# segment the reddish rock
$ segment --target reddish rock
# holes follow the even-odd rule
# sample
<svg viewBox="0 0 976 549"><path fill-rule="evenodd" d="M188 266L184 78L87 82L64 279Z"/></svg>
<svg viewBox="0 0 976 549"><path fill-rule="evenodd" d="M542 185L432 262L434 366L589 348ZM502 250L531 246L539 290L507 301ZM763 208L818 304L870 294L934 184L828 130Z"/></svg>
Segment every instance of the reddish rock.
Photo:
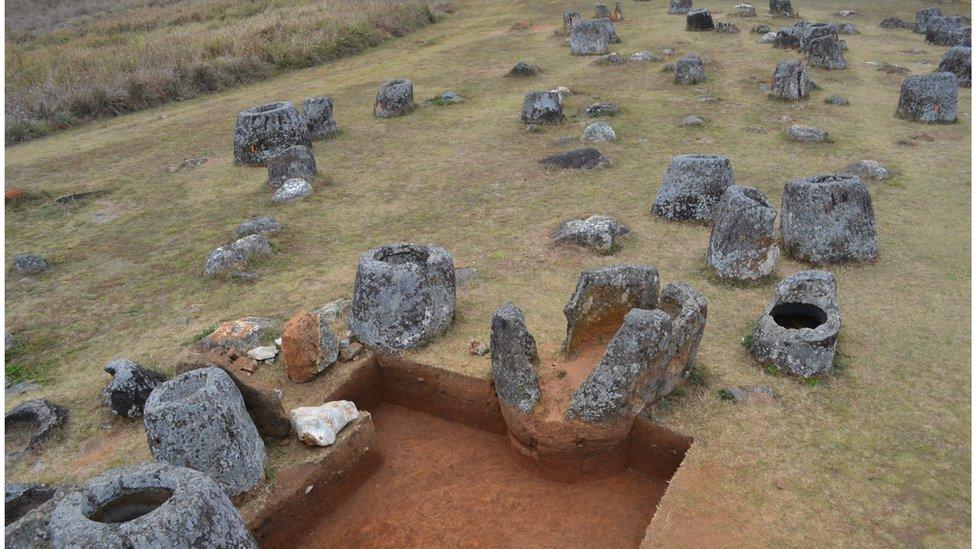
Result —
<svg viewBox="0 0 976 549"><path fill-rule="evenodd" d="M309 381L338 359L339 349L338 340L327 324L318 314L302 311L293 316L285 325L282 337L282 353L285 363L286 373L291 380L299 383Z"/></svg>

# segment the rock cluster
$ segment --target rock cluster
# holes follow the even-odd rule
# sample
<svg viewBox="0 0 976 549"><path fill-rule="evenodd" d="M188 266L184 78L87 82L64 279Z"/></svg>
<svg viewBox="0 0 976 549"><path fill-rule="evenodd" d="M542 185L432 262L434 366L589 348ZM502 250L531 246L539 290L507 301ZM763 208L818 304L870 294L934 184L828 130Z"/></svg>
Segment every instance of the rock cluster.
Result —
<svg viewBox="0 0 976 549"><path fill-rule="evenodd" d="M841 322L840 310L837 301L837 285L833 274L818 269L795 274L782 281L760 317L753 332L751 346L752 355L761 363L771 365L786 373L806 378L827 373L832 368Z"/></svg>
<svg viewBox="0 0 976 549"><path fill-rule="evenodd" d="M717 205L728 187L734 184L734 177L729 159L723 156L711 155L680 155L671 159L660 188L656 196L651 210L653 214L675 221L693 220L700 221L710 220Z"/></svg>
<svg viewBox="0 0 976 549"><path fill-rule="evenodd" d="M158 372L147 369L132 361L124 359L115 359L107 364L104 369L108 373L113 376L112 380L102 393L104 401L113 411L117 415L130 418L139 418L143 416L143 410L146 400L154 389L166 380L166 376Z"/></svg>
<svg viewBox="0 0 976 549"><path fill-rule="evenodd" d="M294 145L311 146L311 140L306 122L292 102L277 102L263 105L240 112L237 117L234 142L235 162L251 165L261 165L274 156Z"/></svg>
<svg viewBox="0 0 976 549"><path fill-rule="evenodd" d="M775 221L777 213L766 197L755 188L733 185L727 189L716 209L710 236L706 261L719 278L746 281L755 281L763 279L772 273L780 252L777 244Z"/></svg>
<svg viewBox="0 0 976 549"><path fill-rule="evenodd" d="M385 82L381 85L377 94L374 104L374 117L387 118L401 116L408 114L414 109L414 96L413 85L411 81L407 79L393 79Z"/></svg>
<svg viewBox="0 0 976 549"><path fill-rule="evenodd" d="M958 80L955 74L948 72L935 73L912 76L905 79L902 84L897 111L897 116L913 121L927 123L954 123L957 118Z"/></svg>
<svg viewBox="0 0 976 549"><path fill-rule="evenodd" d="M617 222L614 218L604 215L594 215L581 219L572 219L563 223L556 232L554 240L556 244L566 244L591 248L603 254L610 254L616 249L618 238L629 233L629 228Z"/></svg>
<svg viewBox="0 0 976 549"><path fill-rule="evenodd" d="M254 487L264 478L265 446L251 418L247 413L242 396L230 376L220 368L210 367L184 373L162 384L152 392L145 405L145 423L150 452L159 461L208 473L230 497L242 494Z"/></svg>
<svg viewBox="0 0 976 549"><path fill-rule="evenodd" d="M878 252L874 213L870 194L866 185L855 175L838 174L815 176L792 181L785 186L782 198L780 230L784 251L793 258L817 264L875 260Z"/></svg>

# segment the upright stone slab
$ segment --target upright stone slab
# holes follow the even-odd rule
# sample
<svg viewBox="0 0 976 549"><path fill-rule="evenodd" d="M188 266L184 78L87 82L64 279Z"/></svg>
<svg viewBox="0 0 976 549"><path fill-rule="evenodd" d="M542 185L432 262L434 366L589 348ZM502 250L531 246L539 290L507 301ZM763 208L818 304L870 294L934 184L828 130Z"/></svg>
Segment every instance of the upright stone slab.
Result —
<svg viewBox="0 0 976 549"><path fill-rule="evenodd" d="M916 20L914 30L916 33L925 34L928 28L928 23L931 19L942 16L941 10L936 7L931 7L918 10L916 13Z"/></svg>
<svg viewBox="0 0 976 549"><path fill-rule="evenodd" d="M108 363L103 370L113 376L111 382L103 391L103 399L116 415L131 418L140 418L143 414L143 409L147 398L155 388L166 380L166 376L158 372L144 368L131 360L117 359Z"/></svg>
<svg viewBox="0 0 976 549"><path fill-rule="evenodd" d="M672 15L684 15L693 10L693 4L692 0L670 0L669 5L668 13Z"/></svg>
<svg viewBox="0 0 976 549"><path fill-rule="evenodd" d="M211 477L197 470L160 463L148 463L110 470L86 482L60 500L52 511L50 521L51 545L57 548L189 547L257 549L258 545L230 500Z"/></svg>
<svg viewBox="0 0 976 549"><path fill-rule="evenodd" d="M947 51L942 58L937 72L948 72L956 75L959 87L971 87L971 47L959 46L954 46Z"/></svg>
<svg viewBox="0 0 976 549"><path fill-rule="evenodd" d="M286 324L283 331L281 347L285 365L286 373L291 381L298 383L310 381L317 375L336 362L339 356L340 346L338 339L323 316L318 314L302 311L293 316Z"/></svg>
<svg viewBox="0 0 976 549"><path fill-rule="evenodd" d="M843 54L843 47L836 34L821 36L810 40L806 47L809 61L811 66L832 70L838 70L846 68L847 64Z"/></svg>
<svg viewBox="0 0 976 549"><path fill-rule="evenodd" d="M714 210L727 188L734 184L734 177L729 159L719 155L680 155L672 158L652 207L652 213L664 218L677 221L691 220L704 221L712 218Z"/></svg>
<svg viewBox="0 0 976 549"><path fill-rule="evenodd" d="M575 55L602 55L608 53L610 43L615 43L616 35L613 23L607 18L602 19L584 20L573 25L571 32L571 52Z"/></svg>
<svg viewBox="0 0 976 549"><path fill-rule="evenodd" d="M567 320L567 335L562 346L563 353L571 357L584 342L610 336L616 331L626 314L633 308L652 309L657 305L659 286L659 276L656 268L649 265L615 265L580 272L576 290L563 310Z"/></svg>
<svg viewBox="0 0 976 549"><path fill-rule="evenodd" d="M836 39L838 35L838 31L837 26L832 23L819 23L797 22L793 28L798 29L798 35L799 37L798 46L802 52L808 53L812 41L825 36L831 36Z"/></svg>
<svg viewBox="0 0 976 549"><path fill-rule="evenodd" d="M831 372L841 324L840 310L837 301L837 285L834 275L826 271L812 270L797 273L783 280L777 288L774 296L764 310L753 331L751 349L753 356L761 363L774 366L782 372L806 378Z"/></svg>
<svg viewBox="0 0 976 549"><path fill-rule="evenodd" d="M270 158L295 145L311 146L311 140L305 121L292 102L277 102L263 105L240 112L237 117L234 142L235 162L240 164L255 165L262 165Z"/></svg>
<svg viewBox="0 0 976 549"><path fill-rule="evenodd" d="M686 15L686 31L711 31L715 29L714 22L710 12L704 9L690 10Z"/></svg>
<svg viewBox="0 0 976 549"><path fill-rule="evenodd" d="M679 84L685 84L685 85L702 83L705 79L703 60L697 55L692 54L681 59L674 64L674 81Z"/></svg>
<svg viewBox="0 0 976 549"><path fill-rule="evenodd" d="M374 117L387 118L401 116L408 114L414 109L414 96L413 85L411 81L407 79L393 79L385 82L381 85L377 94L374 104Z"/></svg>
<svg viewBox="0 0 976 549"><path fill-rule="evenodd" d="M393 243L369 250L362 255L357 272L349 327L363 345L393 352L424 346L445 332L453 321L456 295L455 275L453 257L440 246L405 243Z"/></svg>
<svg viewBox="0 0 976 549"><path fill-rule="evenodd" d="M331 98L327 97L311 97L303 100L302 105L302 109L311 139L326 139L334 136L338 134L339 130L333 114L333 102Z"/></svg>
<svg viewBox="0 0 976 549"><path fill-rule="evenodd" d="M772 273L779 255L779 248L776 241L775 225L776 211L761 192L754 188L734 185L727 189L716 209L706 257L707 263L719 278L746 281L755 281L767 277Z"/></svg>
<svg viewBox="0 0 976 549"><path fill-rule="evenodd" d="M818 264L826 264L856 261L872 261L877 257L878 249L874 213L870 194L866 185L856 175L836 174L809 177L789 182L785 187L782 198L780 231L785 252L792 258Z"/></svg>
<svg viewBox="0 0 976 549"><path fill-rule="evenodd" d="M277 191L288 179L299 178L310 182L314 180L317 171L315 159L311 148L303 145L297 145L288 148L268 159L267 163L268 177L268 184L271 191Z"/></svg>
<svg viewBox="0 0 976 549"><path fill-rule="evenodd" d="M770 94L774 98L796 101L807 99L814 86L809 76L809 72L800 60L793 59L780 62L774 72Z"/></svg>
<svg viewBox="0 0 976 549"><path fill-rule="evenodd" d="M521 120L527 124L557 124L563 122L565 118L561 101L558 93L554 91L538 91L526 93L524 100Z"/></svg>
<svg viewBox="0 0 976 549"><path fill-rule="evenodd" d="M958 80L955 74L948 72L939 72L908 77L903 81L897 111L898 116L911 121L927 123L954 123L957 118Z"/></svg>
<svg viewBox="0 0 976 549"><path fill-rule="evenodd" d="M216 366L187 372L164 383L152 392L145 405L145 424L150 451L158 461L202 471L214 478L228 496L234 497L252 489L263 480L266 455L264 444L251 418L247 413L241 393L227 373Z"/></svg>
<svg viewBox="0 0 976 549"><path fill-rule="evenodd" d="M658 308L671 318L671 327L666 344L665 368L651 376L646 382L642 391L645 404L651 404L668 395L689 376L695 363L707 322L708 302L703 294L686 282L675 282L667 285L662 292Z"/></svg>
<svg viewBox="0 0 976 549"><path fill-rule="evenodd" d="M534 409L540 398L540 390L538 378L535 368L540 362L535 341L525 324L522 311L510 302L497 309L493 315L491 327L491 347L492 375L498 397L505 403L525 413L529 413Z"/></svg>

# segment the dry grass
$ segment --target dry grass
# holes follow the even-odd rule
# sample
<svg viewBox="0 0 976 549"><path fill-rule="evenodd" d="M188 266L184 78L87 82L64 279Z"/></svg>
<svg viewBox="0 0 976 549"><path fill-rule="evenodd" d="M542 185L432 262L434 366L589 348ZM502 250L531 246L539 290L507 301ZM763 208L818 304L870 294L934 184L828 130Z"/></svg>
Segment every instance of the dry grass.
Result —
<svg viewBox="0 0 976 549"><path fill-rule="evenodd" d="M6 4L6 137L8 144L31 139L84 121L136 111L268 78L284 71L318 65L377 44L393 36L400 36L436 20L425 0L257 0L242 2L235 0L127 0L120 2L89 0L81 2L17 0Z"/></svg>
<svg viewBox="0 0 976 549"><path fill-rule="evenodd" d="M894 0L858 4L860 35L849 36L848 71L814 73L823 89L799 106L766 99L759 90L779 60L796 55L759 44L747 27L765 19L739 21L743 34L687 33L661 2L626 3L619 53L671 47L711 59L706 85L675 87L657 63L599 67L574 56L553 32L567 7L590 13L588 2L462 0L451 19L329 65L66 132L7 150L7 185L52 195L111 187L108 197L62 209L42 201L6 212L7 254L35 251L55 262L54 272L35 280L7 276L7 325L31 344L29 364L50 364L41 394L68 406L74 416L62 442L43 454L39 473L28 463L6 464L10 478L66 481L147 456L142 425L116 420L99 401L106 361L121 355L170 372L180 345L219 320L257 314L284 320L298 310L350 295L358 256L366 248L394 240L431 241L453 251L457 265L479 268L474 284L459 297L457 322L448 336L416 357L477 375L488 375L489 361L466 354L469 338L487 340L491 312L508 299L520 305L540 346L555 349L565 330L561 311L580 270L614 262L657 264L664 282L683 279L700 288L710 300L710 316L699 359L709 372L707 389L691 391L655 414L666 425L696 439L655 517L647 541L668 546L961 546L970 537L970 171L971 91L960 89L960 123L949 126L914 125L893 116L901 80L863 64L867 60L887 61L927 73L944 52L907 31L884 31L876 23L889 14L908 19L922 3ZM846 369L816 387L768 374L754 364L739 343L772 293L771 288L716 285L702 270L708 228L658 220L648 212L670 156L684 153L716 153L730 156L739 182L760 188L776 204L788 179L832 171L862 157L879 160L902 174L888 183L871 183L882 254L874 265L836 267L844 322L841 349ZM303 203L274 208L265 189L265 171L233 166L232 139L235 112L258 103L323 93L333 96L342 136L315 146L329 184ZM580 119L539 133L525 133L518 121L524 91L569 86L571 113L595 100L615 100L624 110L611 121L621 141L600 146L615 163L610 170L586 174L546 173L534 161L564 148L552 144L558 136L582 134ZM228 240L238 222L263 213L274 213L286 227L274 258L257 268L262 280L248 287L202 280L200 272L208 250ZM610 211L634 230L611 258L547 247L547 234L563 218ZM404 118L377 121L370 112L378 83L392 77L412 77L418 99L450 89L469 99L458 106L421 108ZM780 396L779 406L739 406L720 400L716 390L732 384L770 384ZM831 131L834 143L804 146L784 138L784 116ZM822 21L851 2L807 0L800 7L808 18ZM519 58L545 67L541 76L527 80L503 77ZM194 171L167 173L166 168L193 154L212 160ZM271 469L305 450L293 443L272 453ZM98 461L89 447L111 434L119 445ZM703 129L677 126L686 114L699 114L709 122ZM277 366L259 374L295 394ZM833 92L850 98L850 107L829 107L822 100ZM780 278L808 266L782 259L776 271ZM712 105L697 101L699 88L723 99ZM97 225L91 216L105 210L116 217ZM966 12L969 4L944 4L943 11ZM518 20L544 26L511 31ZM726 3L700 2L721 12Z"/></svg>

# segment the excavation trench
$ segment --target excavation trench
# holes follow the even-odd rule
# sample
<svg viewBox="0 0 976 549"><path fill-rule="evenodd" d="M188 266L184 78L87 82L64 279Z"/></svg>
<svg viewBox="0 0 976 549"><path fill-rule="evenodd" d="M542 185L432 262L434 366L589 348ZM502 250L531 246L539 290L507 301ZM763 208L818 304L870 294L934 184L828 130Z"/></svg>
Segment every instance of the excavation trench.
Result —
<svg viewBox="0 0 976 549"><path fill-rule="evenodd" d="M349 399L365 412L344 430L317 462L281 470L267 504L246 514L248 524L262 548L340 546L345 547L568 546L576 547L639 546L667 485L693 441L639 417L621 450L628 467L596 479L551 479L525 462L511 446L499 402L490 381L403 359L379 356L356 364L337 364L325 391L326 400Z"/></svg>

